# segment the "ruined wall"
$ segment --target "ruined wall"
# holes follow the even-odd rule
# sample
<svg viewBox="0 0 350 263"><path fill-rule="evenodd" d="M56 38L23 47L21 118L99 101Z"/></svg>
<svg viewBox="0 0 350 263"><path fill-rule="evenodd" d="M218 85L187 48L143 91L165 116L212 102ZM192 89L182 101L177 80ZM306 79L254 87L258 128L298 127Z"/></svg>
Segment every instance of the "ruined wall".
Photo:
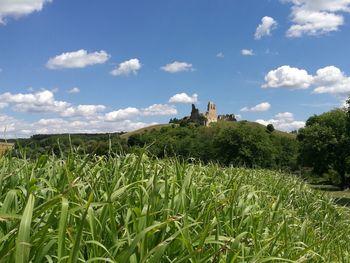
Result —
<svg viewBox="0 0 350 263"><path fill-rule="evenodd" d="M223 121L227 121L236 122L237 120L234 114L226 114L224 115L220 115L218 116L218 120Z"/></svg>
<svg viewBox="0 0 350 263"><path fill-rule="evenodd" d="M198 111L200 110L196 108L194 104L192 104L192 109L191 113L190 118L191 121L199 124L200 125L205 125L205 116L203 114Z"/></svg>
<svg viewBox="0 0 350 263"><path fill-rule="evenodd" d="M209 102L207 108L207 112L205 114L206 119L205 124L205 126L209 126L212 122L213 123L217 122L218 118L217 113L216 106L213 102Z"/></svg>
<svg viewBox="0 0 350 263"><path fill-rule="evenodd" d="M192 105L192 109L190 117L186 117L192 122L194 122L200 124L198 125L210 126L211 123L214 123L220 121L230 121L234 122L237 121L235 115L233 114L217 115L217 110L216 106L213 102L209 102L208 104L206 113L200 113L199 109L193 104Z"/></svg>

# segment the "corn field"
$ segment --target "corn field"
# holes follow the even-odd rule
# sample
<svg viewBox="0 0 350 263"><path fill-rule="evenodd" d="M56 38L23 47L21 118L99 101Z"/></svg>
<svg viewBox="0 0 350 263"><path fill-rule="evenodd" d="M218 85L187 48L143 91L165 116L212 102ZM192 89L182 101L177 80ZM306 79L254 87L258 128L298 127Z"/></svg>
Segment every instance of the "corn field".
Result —
<svg viewBox="0 0 350 263"><path fill-rule="evenodd" d="M349 227L350 213L347 208L339 207L327 196L311 189L297 178L272 171L231 168L222 168L216 165L187 164L174 159L154 160L144 154L109 157L96 157L71 153L68 157L43 156L34 161L7 157L0 157L0 262L15 262L19 263L36 262L133 262L292 262L350 262L350 232Z"/></svg>

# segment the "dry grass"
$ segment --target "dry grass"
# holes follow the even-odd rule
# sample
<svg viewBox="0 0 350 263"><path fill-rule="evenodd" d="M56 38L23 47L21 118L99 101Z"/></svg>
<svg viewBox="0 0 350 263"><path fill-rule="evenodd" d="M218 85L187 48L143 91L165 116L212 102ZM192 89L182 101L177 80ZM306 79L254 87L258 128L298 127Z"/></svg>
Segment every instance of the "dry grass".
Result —
<svg viewBox="0 0 350 263"><path fill-rule="evenodd" d="M14 144L12 143L0 143L0 156L1 156L6 152L9 150L11 150L14 146Z"/></svg>

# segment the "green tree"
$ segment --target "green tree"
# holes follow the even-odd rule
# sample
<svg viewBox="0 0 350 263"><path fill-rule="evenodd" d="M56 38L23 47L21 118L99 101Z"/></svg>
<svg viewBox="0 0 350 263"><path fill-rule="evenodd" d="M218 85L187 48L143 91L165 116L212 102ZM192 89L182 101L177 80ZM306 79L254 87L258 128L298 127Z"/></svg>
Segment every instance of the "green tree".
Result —
<svg viewBox="0 0 350 263"><path fill-rule="evenodd" d="M266 128L268 132L272 133L275 129L273 125L274 124L268 124Z"/></svg>
<svg viewBox="0 0 350 263"><path fill-rule="evenodd" d="M301 129L297 137L300 143L300 153L299 160L302 165L312 167L315 174L322 176L331 172L334 182L339 181L341 187L345 187L349 185L349 181L347 175L350 169L349 164L349 151L348 146L349 138L347 130L348 124L348 119L347 112L342 109L336 109L317 116L315 115L309 118L306 124L305 128ZM335 171L339 178L334 178Z"/></svg>

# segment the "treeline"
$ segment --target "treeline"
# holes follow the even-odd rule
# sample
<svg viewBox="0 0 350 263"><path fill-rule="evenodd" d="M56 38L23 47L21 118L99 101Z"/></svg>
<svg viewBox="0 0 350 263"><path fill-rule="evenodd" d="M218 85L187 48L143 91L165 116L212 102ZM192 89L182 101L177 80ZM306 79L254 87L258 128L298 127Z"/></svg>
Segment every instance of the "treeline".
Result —
<svg viewBox="0 0 350 263"><path fill-rule="evenodd" d="M228 122L222 121L214 124L210 127L199 126L193 123L168 124L161 128L149 128L126 136L120 133L108 134L35 135L28 139L9 140L17 145L11 154L18 157L35 158L43 154L51 154L60 155L68 153L73 149L77 152L98 155L107 155L111 153L130 153L146 148L151 155L161 158L174 156L187 160L200 160L205 163L213 162L228 166L238 166L256 168L280 169L301 172L305 175L329 180L333 184L338 185L344 188L350 187L350 108L335 109L319 115L312 116L306 121L306 126L295 133L286 133L275 130L272 125L265 126L255 123L245 121L235 122Z"/></svg>
<svg viewBox="0 0 350 263"><path fill-rule="evenodd" d="M105 155L111 152L116 153L127 151L127 146L126 141L120 138L121 133L114 133L110 134L71 134L73 135L65 134L41 135L42 134L32 136L28 139L7 140L10 142L15 143L15 149L10 154L17 157L23 157L31 159L35 159L44 154L53 154L58 156L66 154L73 150L79 153L88 153L94 155Z"/></svg>
<svg viewBox="0 0 350 263"><path fill-rule="evenodd" d="M195 125L181 126L177 126L173 125L161 128L160 130L152 130L146 133L142 133L131 135L127 141L129 148L136 149L146 147L150 153L160 158L176 156L184 158L193 158L201 160L204 162L217 162L223 165L227 165L261 168L280 168L293 170L297 168L298 144L294 135L280 132L256 123L242 121L240 122L219 122L208 127Z"/></svg>

